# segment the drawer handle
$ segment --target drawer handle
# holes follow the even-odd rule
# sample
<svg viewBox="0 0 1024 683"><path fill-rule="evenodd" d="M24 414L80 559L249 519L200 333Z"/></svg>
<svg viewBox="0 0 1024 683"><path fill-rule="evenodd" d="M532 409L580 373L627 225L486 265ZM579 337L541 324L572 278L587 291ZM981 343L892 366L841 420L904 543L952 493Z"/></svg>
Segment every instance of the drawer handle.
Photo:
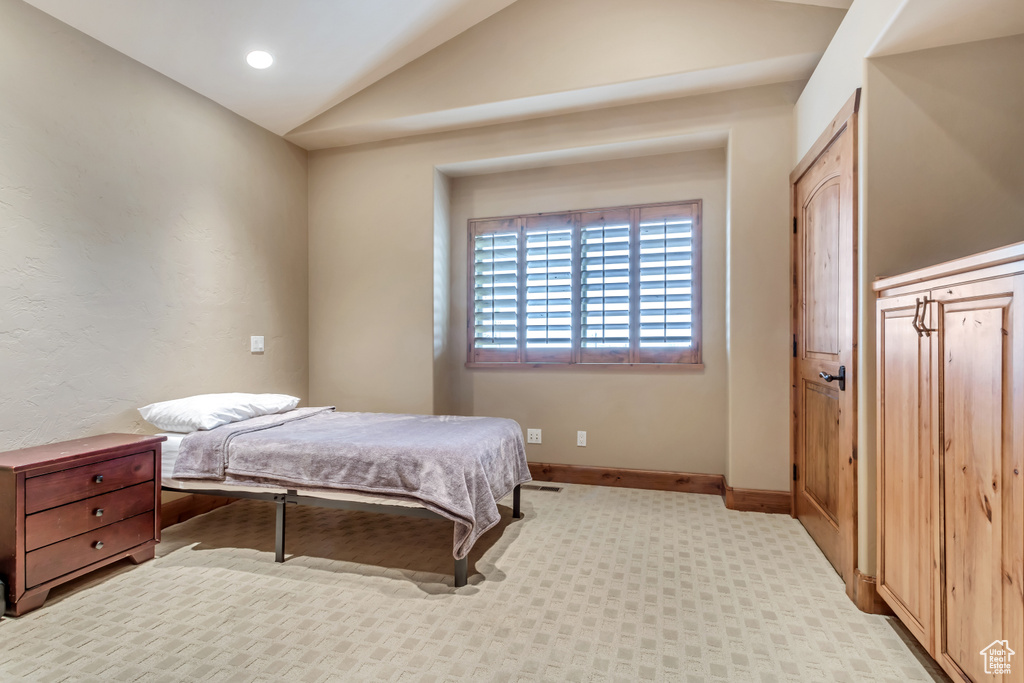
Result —
<svg viewBox="0 0 1024 683"><path fill-rule="evenodd" d="M102 517L104 513L104 510L100 508L101 509L97 509L93 512L96 517Z"/></svg>
<svg viewBox="0 0 1024 683"><path fill-rule="evenodd" d="M104 547L104 543L101 541L96 541L93 545L94 548L98 550L102 549Z"/></svg>
<svg viewBox="0 0 1024 683"><path fill-rule="evenodd" d="M100 475L96 475L94 478L94 482L97 483L102 483L104 479L103 475L101 473Z"/></svg>

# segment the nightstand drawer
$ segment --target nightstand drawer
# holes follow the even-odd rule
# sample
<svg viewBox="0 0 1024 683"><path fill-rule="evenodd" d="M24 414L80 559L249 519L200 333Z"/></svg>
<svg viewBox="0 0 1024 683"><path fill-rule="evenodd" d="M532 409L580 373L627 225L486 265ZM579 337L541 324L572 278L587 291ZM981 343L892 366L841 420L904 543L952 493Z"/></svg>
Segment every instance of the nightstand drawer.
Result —
<svg viewBox="0 0 1024 683"><path fill-rule="evenodd" d="M150 451L40 476L25 479L26 513L30 514L154 479L154 452Z"/></svg>
<svg viewBox="0 0 1024 683"><path fill-rule="evenodd" d="M30 515L26 519L25 541L27 551L32 551L68 538L124 520L154 509L154 484L150 481L123 489Z"/></svg>
<svg viewBox="0 0 1024 683"><path fill-rule="evenodd" d="M154 512L150 511L131 518L48 546L26 554L26 587L33 587L154 539Z"/></svg>

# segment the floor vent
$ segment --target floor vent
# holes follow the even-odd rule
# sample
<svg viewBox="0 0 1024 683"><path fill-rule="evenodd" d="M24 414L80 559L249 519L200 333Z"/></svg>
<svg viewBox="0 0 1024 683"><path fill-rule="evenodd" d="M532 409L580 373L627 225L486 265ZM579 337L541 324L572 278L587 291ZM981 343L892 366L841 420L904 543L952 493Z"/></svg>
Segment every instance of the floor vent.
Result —
<svg viewBox="0 0 1024 683"><path fill-rule="evenodd" d="M563 488L555 486L550 486L530 485L526 484L521 486L522 489L551 492L560 492Z"/></svg>

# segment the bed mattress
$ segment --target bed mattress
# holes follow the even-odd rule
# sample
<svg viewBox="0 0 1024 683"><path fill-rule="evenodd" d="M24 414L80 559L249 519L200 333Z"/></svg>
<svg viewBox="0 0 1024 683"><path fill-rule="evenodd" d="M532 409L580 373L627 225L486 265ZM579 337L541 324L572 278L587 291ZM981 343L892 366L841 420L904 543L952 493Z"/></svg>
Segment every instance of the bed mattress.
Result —
<svg viewBox="0 0 1024 683"><path fill-rule="evenodd" d="M256 486L228 481L177 480L172 477L180 445L186 434L176 433L162 433L167 439L163 445L161 464L162 487L181 491L202 493L214 491L234 491L265 494L286 493L286 489L269 486ZM423 506L409 500L369 494L331 490L298 488L294 489L300 495L324 499L413 508L422 508Z"/></svg>

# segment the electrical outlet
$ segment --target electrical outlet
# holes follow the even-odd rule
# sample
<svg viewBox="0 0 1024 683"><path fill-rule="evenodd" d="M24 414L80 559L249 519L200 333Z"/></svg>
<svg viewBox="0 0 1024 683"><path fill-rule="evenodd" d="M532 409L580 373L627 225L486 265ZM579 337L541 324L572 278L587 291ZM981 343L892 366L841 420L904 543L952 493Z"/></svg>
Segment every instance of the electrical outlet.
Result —
<svg viewBox="0 0 1024 683"><path fill-rule="evenodd" d="M251 336L251 353L264 353L264 336Z"/></svg>
<svg viewBox="0 0 1024 683"><path fill-rule="evenodd" d="M527 443L536 444L542 444L541 433L541 429L527 429Z"/></svg>
<svg viewBox="0 0 1024 683"><path fill-rule="evenodd" d="M577 446L582 447L586 447L587 443L586 431L577 431Z"/></svg>

